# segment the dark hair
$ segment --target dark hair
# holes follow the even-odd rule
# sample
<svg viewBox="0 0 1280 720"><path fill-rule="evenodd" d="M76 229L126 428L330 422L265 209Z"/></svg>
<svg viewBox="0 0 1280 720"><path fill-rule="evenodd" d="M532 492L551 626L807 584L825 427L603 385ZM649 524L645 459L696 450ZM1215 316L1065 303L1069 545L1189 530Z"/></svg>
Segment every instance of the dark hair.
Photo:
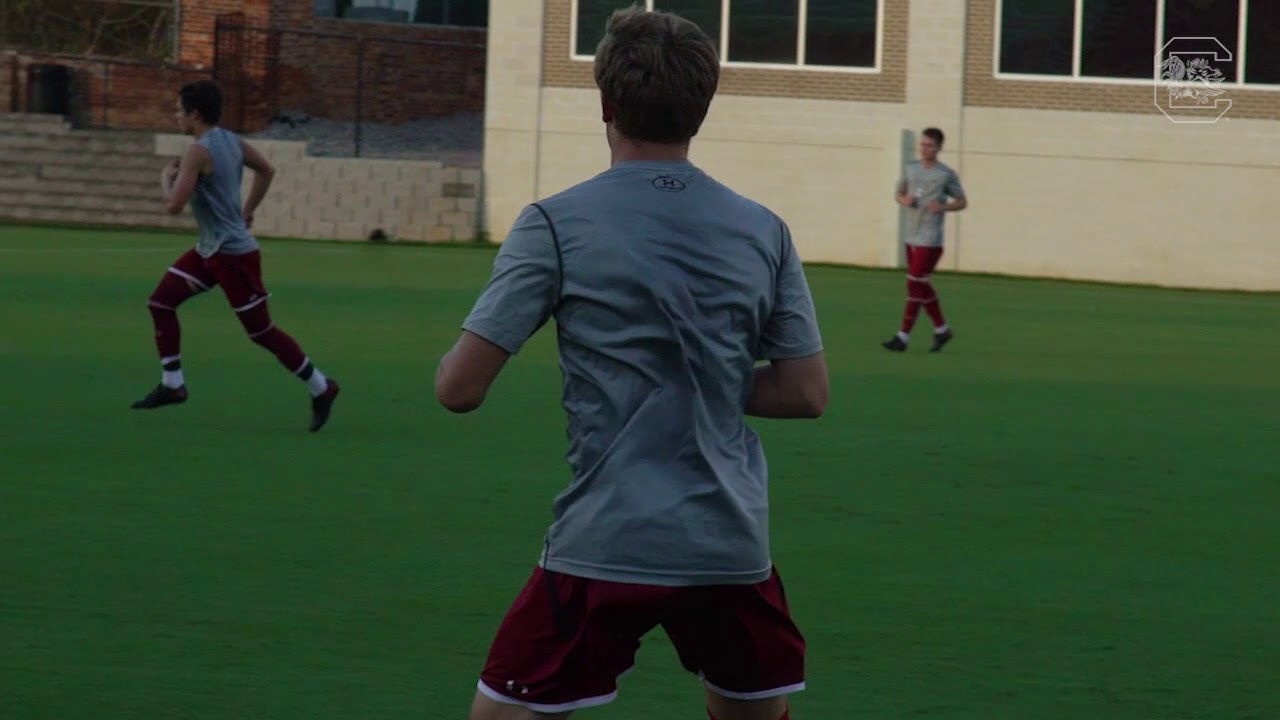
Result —
<svg viewBox="0 0 1280 720"><path fill-rule="evenodd" d="M219 122L222 111L223 99L220 87L214 82L210 80L200 80L183 86L179 94L182 107L185 112L195 111L206 124L215 125Z"/></svg>
<svg viewBox="0 0 1280 720"><path fill-rule="evenodd" d="M935 127L930 127L922 130L922 135L933 139L940 149L943 145L945 137L943 131Z"/></svg>
<svg viewBox="0 0 1280 720"><path fill-rule="evenodd" d="M668 144L684 143L697 134L717 88L720 68L716 49L709 37L693 22L670 13L645 11L641 5L614 11L607 23L606 32L595 53L594 76L604 98L613 107L615 128L621 135L634 140Z"/></svg>

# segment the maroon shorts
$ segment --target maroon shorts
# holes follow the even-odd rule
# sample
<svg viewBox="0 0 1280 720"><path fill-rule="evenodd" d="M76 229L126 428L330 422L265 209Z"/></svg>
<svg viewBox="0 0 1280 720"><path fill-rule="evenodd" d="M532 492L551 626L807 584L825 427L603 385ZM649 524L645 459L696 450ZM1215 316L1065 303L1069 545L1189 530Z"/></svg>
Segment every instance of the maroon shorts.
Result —
<svg viewBox="0 0 1280 720"><path fill-rule="evenodd" d="M265 302L270 295L264 286L261 268L261 253L257 250L241 255L217 253L208 258L203 258L193 249L181 255L168 270L173 273L191 282L201 291L211 290L215 285L220 285L232 308L237 312L242 312Z"/></svg>
<svg viewBox="0 0 1280 720"><path fill-rule="evenodd" d="M918 246L907 244L905 248L909 276L926 281L934 270L943 254L943 246L936 247Z"/></svg>
<svg viewBox="0 0 1280 720"><path fill-rule="evenodd" d="M618 583L586 579L536 568L506 615L496 635L478 686L480 692L498 702L521 705L540 713L564 712L608 703L617 697L617 679L631 669L643 635L660 624L671 640L685 669L701 677L709 689L729 698L747 700L780 696L804 689L805 640L790 616L784 588L776 569L768 580L752 585L669 587Z"/></svg>

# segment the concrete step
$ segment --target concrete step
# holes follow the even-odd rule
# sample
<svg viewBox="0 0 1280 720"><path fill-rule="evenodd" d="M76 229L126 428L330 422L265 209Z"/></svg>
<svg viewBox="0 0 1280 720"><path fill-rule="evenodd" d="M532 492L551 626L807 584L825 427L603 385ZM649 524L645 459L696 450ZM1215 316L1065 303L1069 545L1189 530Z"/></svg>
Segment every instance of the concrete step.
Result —
<svg viewBox="0 0 1280 720"><path fill-rule="evenodd" d="M125 169L149 169L158 183L160 170L171 160L151 154L129 153L74 151L22 148L7 148L0 151L0 163L9 164L35 164L45 166L58 165L85 168L87 173L100 168Z"/></svg>
<svg viewBox="0 0 1280 720"><path fill-rule="evenodd" d="M115 153L144 154L154 157L155 143L154 138L135 134L118 135L107 133L92 133L80 131L57 135L25 133L0 134L0 158L13 150L58 151L80 153Z"/></svg>
<svg viewBox="0 0 1280 720"><path fill-rule="evenodd" d="M166 229L188 231L195 229L194 220L188 216L171 216L164 213L156 214L77 209L27 205L11 205L0 193L0 218L13 221L85 225L98 227L111 226Z"/></svg>
<svg viewBox="0 0 1280 720"><path fill-rule="evenodd" d="M0 113L0 134L46 134L57 135L70 133L71 125L63 116L47 114L31 113Z"/></svg>
<svg viewBox="0 0 1280 720"><path fill-rule="evenodd" d="M160 208L160 191L158 179L152 182L143 183L129 182L102 182L95 173L87 180L84 175L79 179L49 179L41 175L29 176L5 176L0 173L0 190L19 192L33 192L63 195L79 195L124 198L146 199L154 202L156 209Z"/></svg>
<svg viewBox="0 0 1280 720"><path fill-rule="evenodd" d="M39 175L40 166L33 164L28 164L8 163L0 163L0 178L25 178L36 179Z"/></svg>
<svg viewBox="0 0 1280 720"><path fill-rule="evenodd" d="M25 206L59 208L63 209L163 215L166 214L157 199L148 199L128 197L116 197L96 195L61 195L29 190L12 190L0 189L0 203L12 206Z"/></svg>

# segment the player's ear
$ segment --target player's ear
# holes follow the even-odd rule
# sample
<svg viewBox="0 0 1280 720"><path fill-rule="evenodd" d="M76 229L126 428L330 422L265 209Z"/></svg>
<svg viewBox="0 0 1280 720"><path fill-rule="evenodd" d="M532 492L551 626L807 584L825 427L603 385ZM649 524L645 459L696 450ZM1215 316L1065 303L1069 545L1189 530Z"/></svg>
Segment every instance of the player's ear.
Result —
<svg viewBox="0 0 1280 720"><path fill-rule="evenodd" d="M601 95L602 121L607 124L613 122L614 116L614 112L609 103L602 93Z"/></svg>

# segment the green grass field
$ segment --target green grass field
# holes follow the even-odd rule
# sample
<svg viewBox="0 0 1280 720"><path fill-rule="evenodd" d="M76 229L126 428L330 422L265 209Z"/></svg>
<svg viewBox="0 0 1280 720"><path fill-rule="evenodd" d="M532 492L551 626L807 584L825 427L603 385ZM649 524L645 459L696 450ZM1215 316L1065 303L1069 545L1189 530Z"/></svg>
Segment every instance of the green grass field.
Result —
<svg viewBox="0 0 1280 720"><path fill-rule="evenodd" d="M545 331L508 367L482 411L450 416L432 399L432 373L490 269L489 249L266 242L264 263L276 318L345 389L328 428L310 435L306 389L245 338L220 293L194 300L182 310L189 403L146 414L128 409L159 377L145 301L160 273L192 240L185 236L0 226L0 717L16 720L464 718L493 629L537 558L553 495L567 482L553 335ZM795 697L793 719L1268 719L1280 717L1280 437L1280 295L1214 294L939 274L939 289L958 338L943 355L885 353L877 344L896 327L904 288L901 273L810 268L832 367L829 414L817 422L756 422L771 456L774 552L810 647L809 690ZM650 635L615 705L579 715L608 719L704 718L698 683L680 670L664 635Z"/></svg>

